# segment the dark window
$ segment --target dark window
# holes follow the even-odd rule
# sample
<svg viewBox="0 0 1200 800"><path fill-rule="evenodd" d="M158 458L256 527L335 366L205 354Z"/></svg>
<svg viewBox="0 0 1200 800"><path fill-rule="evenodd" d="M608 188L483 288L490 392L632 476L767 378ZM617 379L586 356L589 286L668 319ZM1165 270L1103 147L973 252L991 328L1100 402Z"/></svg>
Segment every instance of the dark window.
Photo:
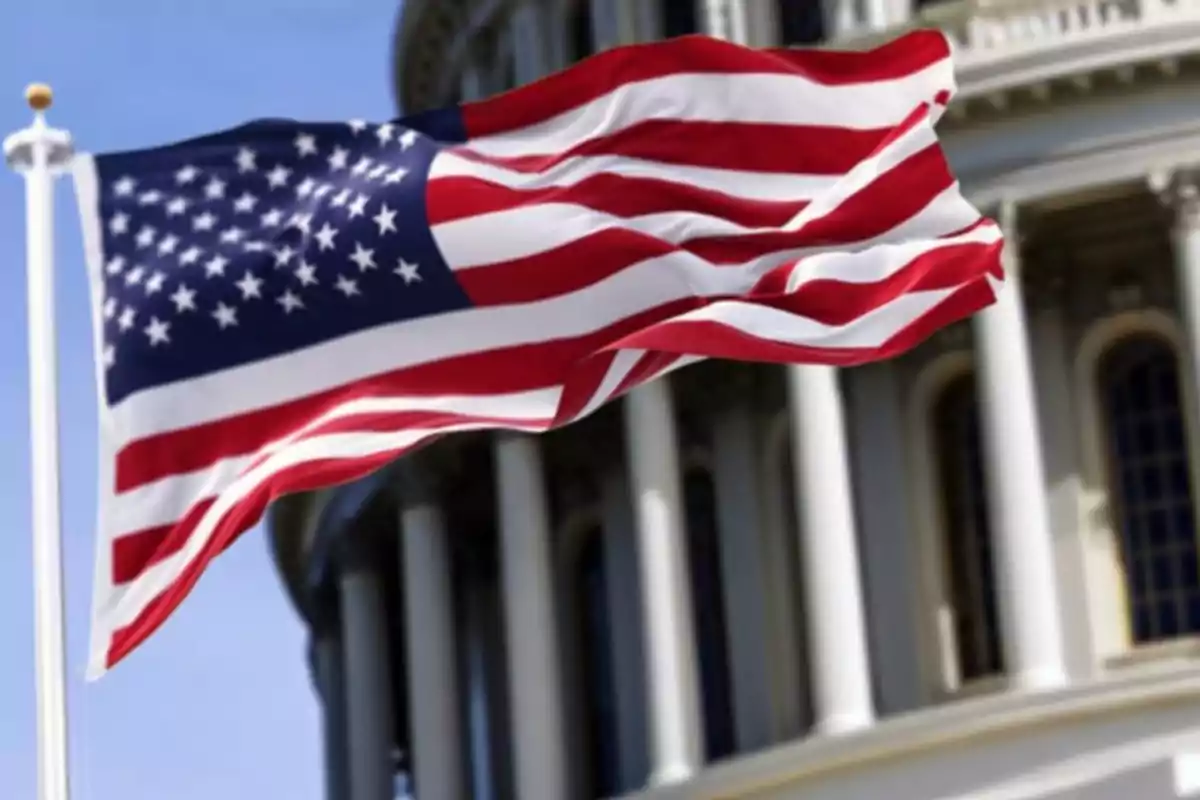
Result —
<svg viewBox="0 0 1200 800"><path fill-rule="evenodd" d="M1139 643L1170 639L1179 635L1200 633L1200 561L1197 553L1191 483L1176 356L1169 345L1154 336L1138 336L1118 343L1102 359L1098 373L1109 452L1111 504L1114 522L1119 528L1132 636Z"/></svg>
<svg viewBox="0 0 1200 800"><path fill-rule="evenodd" d="M1003 664L1000 642L990 530L981 448L974 375L966 374L955 380L944 389L933 409L933 434L945 531L946 566L961 679L967 681L1002 672Z"/></svg>
<svg viewBox="0 0 1200 800"><path fill-rule="evenodd" d="M696 0L660 0L660 15L662 38L668 38L696 33L698 28Z"/></svg>
<svg viewBox="0 0 1200 800"><path fill-rule="evenodd" d="M577 615L577 629L580 633L579 665L584 696L584 750L588 755L583 785L590 791L589 797L609 797L617 793L619 772L617 745L616 690L613 672L613 627L609 612L607 574L601 529L597 527L588 531L577 564L574 605Z"/></svg>
<svg viewBox="0 0 1200 800"><path fill-rule="evenodd" d="M709 760L716 760L734 752L735 744L727 638L719 536L714 484L709 473L703 470L690 470L685 476L685 503L688 552L702 695L706 754Z"/></svg>
<svg viewBox="0 0 1200 800"><path fill-rule="evenodd" d="M573 60L581 60L593 54L595 46L590 3L585 0L576 0L568 10L568 28L570 37L571 53Z"/></svg>
<svg viewBox="0 0 1200 800"><path fill-rule="evenodd" d="M802 45L815 44L823 41L827 34L822 4L817 0L776 0L781 39L783 45Z"/></svg>

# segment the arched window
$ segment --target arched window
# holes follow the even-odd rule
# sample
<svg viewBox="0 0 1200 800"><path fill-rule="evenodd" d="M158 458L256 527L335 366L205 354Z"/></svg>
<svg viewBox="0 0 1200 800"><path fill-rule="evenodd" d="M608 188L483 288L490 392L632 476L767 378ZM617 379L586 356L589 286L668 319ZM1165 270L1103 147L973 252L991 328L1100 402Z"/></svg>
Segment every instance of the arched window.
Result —
<svg viewBox="0 0 1200 800"><path fill-rule="evenodd" d="M595 50L594 32L593 28L591 8L588 0L574 0L567 10L568 19L567 23L570 40L570 55L573 61L581 60L593 54Z"/></svg>
<svg viewBox="0 0 1200 800"><path fill-rule="evenodd" d="M1200 565L1198 561L1188 448L1186 443L1177 359L1170 345L1155 335L1139 335L1117 342L1099 361L1097 377L1108 449L1110 498L1114 521L1118 529L1129 606L1131 634L1136 643L1152 642L1200 632Z"/></svg>
<svg viewBox="0 0 1200 800"><path fill-rule="evenodd" d="M695 0L660 0L660 19L662 38L668 38L696 33L698 29L697 6Z"/></svg>
<svg viewBox="0 0 1200 800"><path fill-rule="evenodd" d="M715 489L710 473L703 469L692 469L685 472L684 483L687 541L703 709L706 757L711 761L732 754L735 748L730 673Z"/></svg>
<svg viewBox="0 0 1200 800"><path fill-rule="evenodd" d="M967 372L945 386L931 409L931 427L944 534L945 566L960 677L965 682L999 673L1003 670L996 600L996 593L974 376Z"/></svg>
<svg viewBox="0 0 1200 800"><path fill-rule="evenodd" d="M820 43L826 36L825 14L821 3L810 0L777 0L777 10L781 40L784 45L801 45Z"/></svg>
<svg viewBox="0 0 1200 800"><path fill-rule="evenodd" d="M583 785L592 798L613 796L619 790L618 733L616 713L616 688L613 670L613 622L609 613L608 580L601 527L597 524L583 533L584 539L575 565L573 606L576 615L575 628L578 633L578 666L581 680L584 723L584 751L587 757Z"/></svg>

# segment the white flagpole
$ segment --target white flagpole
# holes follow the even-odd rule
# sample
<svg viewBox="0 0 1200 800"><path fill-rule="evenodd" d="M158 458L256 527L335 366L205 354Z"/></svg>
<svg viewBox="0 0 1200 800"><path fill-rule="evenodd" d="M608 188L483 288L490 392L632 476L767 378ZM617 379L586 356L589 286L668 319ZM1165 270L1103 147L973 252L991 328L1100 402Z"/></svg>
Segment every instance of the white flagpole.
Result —
<svg viewBox="0 0 1200 800"><path fill-rule="evenodd" d="M44 114L53 101L50 87L35 85L28 88L26 98L35 115L31 126L9 136L3 143L7 163L25 178L27 211L27 259L32 505L36 656L35 667L38 737L38 800L68 800L67 727L65 696L64 632L60 512L56 332L54 314L53 179L68 166L73 152L69 134L47 127Z"/></svg>

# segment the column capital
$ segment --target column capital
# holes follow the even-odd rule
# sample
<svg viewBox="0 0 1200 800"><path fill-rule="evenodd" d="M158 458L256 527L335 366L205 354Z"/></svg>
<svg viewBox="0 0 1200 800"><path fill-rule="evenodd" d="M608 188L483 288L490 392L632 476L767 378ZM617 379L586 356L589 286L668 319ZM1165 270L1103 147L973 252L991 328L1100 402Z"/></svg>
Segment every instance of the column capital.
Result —
<svg viewBox="0 0 1200 800"><path fill-rule="evenodd" d="M1164 205L1173 210L1175 217L1174 225L1177 229L1200 230L1200 167L1190 166L1153 171L1148 176L1148 183L1150 188Z"/></svg>

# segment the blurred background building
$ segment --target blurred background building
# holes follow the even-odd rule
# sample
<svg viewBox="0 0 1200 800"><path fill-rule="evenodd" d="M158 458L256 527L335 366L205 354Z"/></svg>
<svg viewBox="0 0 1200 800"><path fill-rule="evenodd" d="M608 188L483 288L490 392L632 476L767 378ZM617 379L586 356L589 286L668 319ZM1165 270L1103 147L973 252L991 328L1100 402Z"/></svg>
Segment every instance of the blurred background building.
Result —
<svg viewBox="0 0 1200 800"><path fill-rule="evenodd" d="M941 26L955 43L960 90L940 131L969 198L1000 220L1008 236L1009 291L995 308L890 362L846 370L704 363L673 374L578 424L537 439L488 434L445 440L395 469L348 488L283 500L272 511L273 540L285 582L313 630L312 668L326 713L331 798L382 800L402 773L420 799L715 798L1177 798L1200 791L1193 753L1200 754L1200 571L1195 510L1200 462L1200 195L1200 2L1193 0L405 0L392 40L396 103L405 113L504 91L616 44L702 32L757 46L865 47L913 26Z"/></svg>

